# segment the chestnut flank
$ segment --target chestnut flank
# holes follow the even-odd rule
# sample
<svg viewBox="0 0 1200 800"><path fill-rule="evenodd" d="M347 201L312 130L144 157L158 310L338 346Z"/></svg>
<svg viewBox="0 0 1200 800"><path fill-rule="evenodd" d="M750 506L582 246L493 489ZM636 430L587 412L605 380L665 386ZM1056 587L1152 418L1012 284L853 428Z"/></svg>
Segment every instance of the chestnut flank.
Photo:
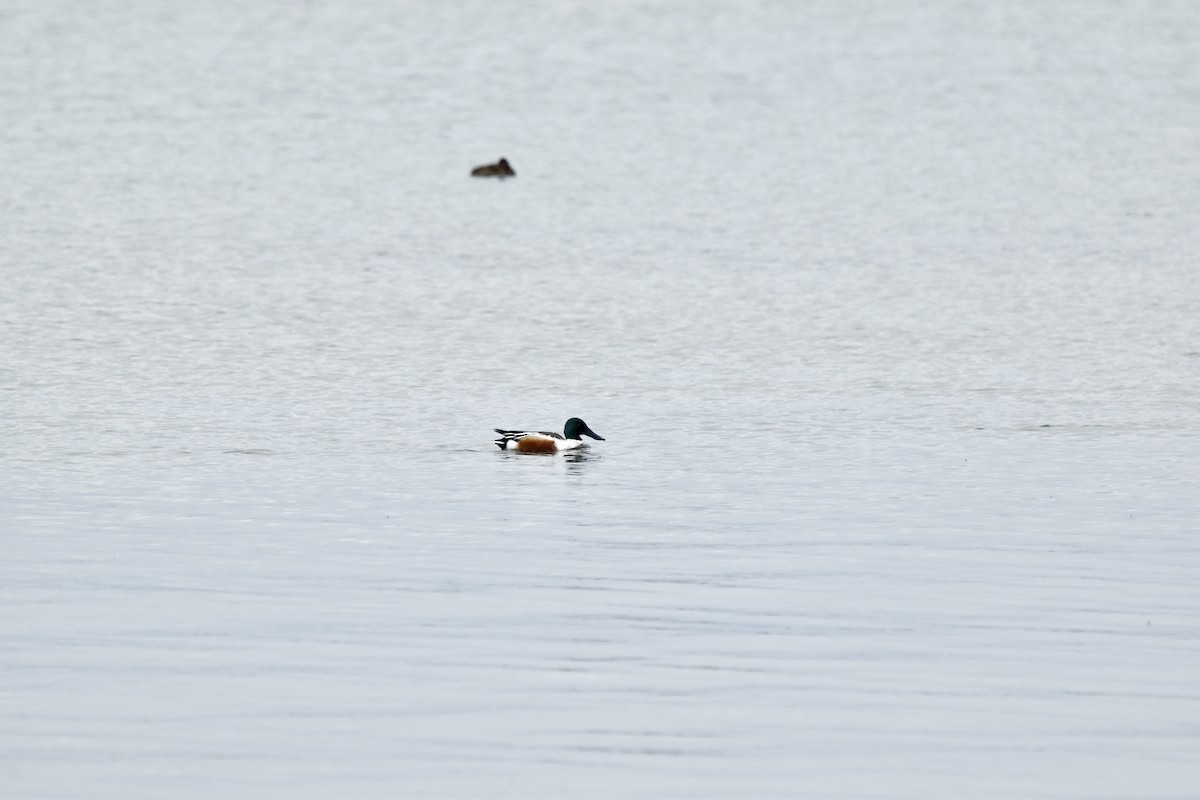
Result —
<svg viewBox="0 0 1200 800"><path fill-rule="evenodd" d="M517 441L517 451L527 453L553 453L557 452L556 440L549 437L534 435L528 435Z"/></svg>

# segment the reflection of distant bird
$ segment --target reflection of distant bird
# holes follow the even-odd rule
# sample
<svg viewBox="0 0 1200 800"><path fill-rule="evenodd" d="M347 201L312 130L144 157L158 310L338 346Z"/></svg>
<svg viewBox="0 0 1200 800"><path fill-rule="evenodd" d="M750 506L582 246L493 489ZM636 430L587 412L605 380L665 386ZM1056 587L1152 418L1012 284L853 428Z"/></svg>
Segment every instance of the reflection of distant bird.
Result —
<svg viewBox="0 0 1200 800"><path fill-rule="evenodd" d="M566 422L563 435L553 432L524 431L495 429L500 436L493 442L503 450L514 450L527 453L552 453L564 450L571 450L585 445L581 437L585 435L600 441L605 440L593 431L584 421L578 418L571 418Z"/></svg>
<svg viewBox="0 0 1200 800"><path fill-rule="evenodd" d="M497 163L478 166L471 170L471 175L477 177L497 177L501 178L510 177L514 177L516 174L507 160L508 159L502 157Z"/></svg>

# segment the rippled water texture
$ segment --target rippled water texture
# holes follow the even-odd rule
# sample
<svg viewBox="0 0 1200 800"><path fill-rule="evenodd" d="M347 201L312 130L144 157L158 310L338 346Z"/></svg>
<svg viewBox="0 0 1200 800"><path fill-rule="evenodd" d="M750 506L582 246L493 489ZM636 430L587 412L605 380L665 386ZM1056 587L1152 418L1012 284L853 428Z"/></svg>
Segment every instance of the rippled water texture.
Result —
<svg viewBox="0 0 1200 800"><path fill-rule="evenodd" d="M428 2L13 2L0 9L0 544L0 795L7 797L1188 797L1200 794L1200 493L1200 225L1200 6L1186 2ZM495 449L493 427L551 429L580 415L606 440L565 456L522 456ZM518 176L507 181L470 178L468 170L506 155Z"/></svg>

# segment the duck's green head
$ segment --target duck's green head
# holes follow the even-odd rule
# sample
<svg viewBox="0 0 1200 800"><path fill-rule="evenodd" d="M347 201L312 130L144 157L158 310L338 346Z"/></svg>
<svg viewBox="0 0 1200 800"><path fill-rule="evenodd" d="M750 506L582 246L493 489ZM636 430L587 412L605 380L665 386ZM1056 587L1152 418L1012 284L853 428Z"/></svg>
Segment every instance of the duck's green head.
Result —
<svg viewBox="0 0 1200 800"><path fill-rule="evenodd" d="M566 423L564 430L564 435L566 439L571 439L580 440L584 434L596 440L604 441L604 438L595 433L581 418L571 418Z"/></svg>

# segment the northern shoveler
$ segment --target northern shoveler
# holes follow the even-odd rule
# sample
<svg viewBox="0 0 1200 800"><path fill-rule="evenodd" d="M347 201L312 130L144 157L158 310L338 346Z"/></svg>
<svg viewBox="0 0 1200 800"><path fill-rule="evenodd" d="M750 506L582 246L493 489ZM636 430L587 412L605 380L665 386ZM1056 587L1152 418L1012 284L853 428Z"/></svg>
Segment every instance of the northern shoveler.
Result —
<svg viewBox="0 0 1200 800"><path fill-rule="evenodd" d="M498 177L502 179L506 177L513 177L517 175L505 157L501 157L497 163L493 164L480 165L472 169L471 175L475 177Z"/></svg>
<svg viewBox="0 0 1200 800"><path fill-rule="evenodd" d="M494 441L501 450L514 450L525 453L554 453L560 451L573 449L585 445L581 438L585 435L603 442L604 438L596 434L581 418L571 418L566 422L563 433L540 431L525 431L494 429L501 436Z"/></svg>

